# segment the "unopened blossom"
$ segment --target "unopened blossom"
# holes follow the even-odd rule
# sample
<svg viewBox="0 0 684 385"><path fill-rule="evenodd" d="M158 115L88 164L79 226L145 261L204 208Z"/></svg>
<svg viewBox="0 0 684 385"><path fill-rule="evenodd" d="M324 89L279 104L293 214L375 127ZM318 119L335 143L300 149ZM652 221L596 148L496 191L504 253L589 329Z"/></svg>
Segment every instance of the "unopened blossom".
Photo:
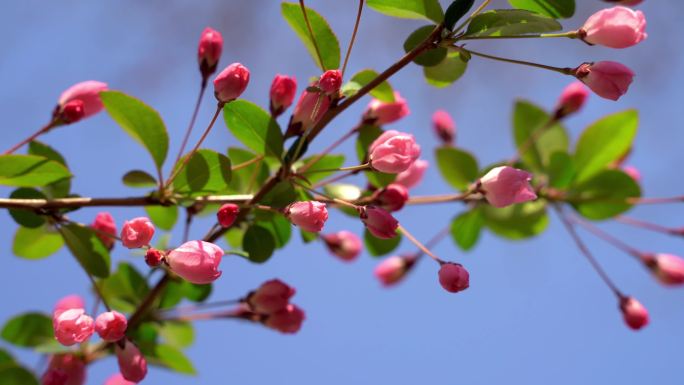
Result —
<svg viewBox="0 0 684 385"><path fill-rule="evenodd" d="M514 204L535 200L537 196L530 184L532 178L531 174L525 171L506 166L500 166L491 170L478 181L486 199L492 206L499 208L505 207Z"/></svg>
<svg viewBox="0 0 684 385"><path fill-rule="evenodd" d="M160 265L164 260L165 257L163 252L157 249L153 248L149 248L146 252L145 257L145 261L148 266L152 267L156 267Z"/></svg>
<svg viewBox="0 0 684 385"><path fill-rule="evenodd" d="M436 110L432 116L432 120L434 132L443 143L444 144L449 145L453 144L455 138L456 132L456 127L454 122L452 118L449 113L443 110Z"/></svg>
<svg viewBox="0 0 684 385"><path fill-rule="evenodd" d="M413 188L421 182L423 178L424 174L427 169L429 165L428 161L422 159L418 159L409 166L409 168L397 174L396 178L394 183L402 185L409 189Z"/></svg>
<svg viewBox="0 0 684 385"><path fill-rule="evenodd" d="M575 71L575 76L598 95L604 98L612 100L617 100L628 91L628 89L632 82L635 75L633 71L627 67L619 63L610 61L602 61L594 63L585 63L579 66Z"/></svg>
<svg viewBox="0 0 684 385"><path fill-rule="evenodd" d="M223 44L223 37L219 32L207 26L203 31L200 38L198 46L198 60L200 71L205 79L216 71L217 66L221 55Z"/></svg>
<svg viewBox="0 0 684 385"><path fill-rule="evenodd" d="M581 38L588 43L601 45L613 48L625 48L633 46L646 39L647 34L645 30L647 23L643 12L633 10L627 7L621 6L617 6L599 11L589 17L579 32Z"/></svg>
<svg viewBox="0 0 684 385"><path fill-rule="evenodd" d="M282 333L291 334L295 333L299 331L303 322L305 319L305 315L304 311L295 305L289 303L285 308L268 316L264 322L266 326Z"/></svg>
<svg viewBox="0 0 684 385"><path fill-rule="evenodd" d="M684 284L684 259L675 255L663 253L657 254L646 254L642 256L642 260L662 284L670 286L680 285Z"/></svg>
<svg viewBox="0 0 684 385"><path fill-rule="evenodd" d="M94 331L94 322L92 318L86 314L84 309L69 309L53 316L53 326L55 337L60 344L68 346L83 342L91 337Z"/></svg>
<svg viewBox="0 0 684 385"><path fill-rule="evenodd" d="M231 226L235 221L240 210L238 205L232 203L228 203L221 206L217 212L217 218L218 222L222 227L227 228Z"/></svg>
<svg viewBox="0 0 684 385"><path fill-rule="evenodd" d="M109 377L106 381L104 385L134 385L137 383L130 381L126 380L120 372Z"/></svg>
<svg viewBox="0 0 684 385"><path fill-rule="evenodd" d="M220 247L212 243L199 240L193 240L185 243L168 253L166 260L172 271L189 282L196 284L207 284L212 282L219 278L222 272L218 269L224 252Z"/></svg>
<svg viewBox="0 0 684 385"><path fill-rule="evenodd" d="M318 88L324 93L333 97L337 95L342 84L342 76L340 70L327 70L321 77L318 82Z"/></svg>
<svg viewBox="0 0 684 385"><path fill-rule="evenodd" d="M400 223L387 211L381 208L373 206L366 206L360 210L360 218L370 233L377 238L386 239L392 238L396 236L396 232Z"/></svg>
<svg viewBox="0 0 684 385"><path fill-rule="evenodd" d="M438 274L439 281L441 285L446 291L454 293L462 291L469 287L469 273L462 265L454 263L443 263L440 268Z"/></svg>
<svg viewBox="0 0 684 385"><path fill-rule="evenodd" d="M351 232L344 230L338 232L324 235L323 234L322 238L331 253L345 261L351 261L357 258L361 251L362 247L362 243L358 236Z"/></svg>
<svg viewBox="0 0 684 385"><path fill-rule="evenodd" d="M59 117L65 124L69 124L74 123L80 120L85 117L85 110L84 108L85 104L80 100L72 100L64 105L59 113Z"/></svg>
<svg viewBox="0 0 684 385"><path fill-rule="evenodd" d="M263 283L260 287L249 295L246 301L254 312L262 314L272 314L280 311L286 308L289 303L290 298L296 293L296 290L280 280L276 279L272 279Z"/></svg>
<svg viewBox="0 0 684 385"><path fill-rule="evenodd" d="M61 95L58 102L57 113L60 114L68 103L77 100L82 101L83 114L83 118L91 116L99 112L103 109L103 105L99 93L108 90L108 85L102 82L90 80L78 83L65 90Z"/></svg>
<svg viewBox="0 0 684 385"><path fill-rule="evenodd" d="M305 90L301 95L294 109L293 115L288 128L287 137L301 134L316 124L327 111L330 105L330 98L318 92L313 92Z"/></svg>
<svg viewBox="0 0 684 385"><path fill-rule="evenodd" d="M96 216L90 227L96 230L96 235L108 249L112 249L114 245L116 238L117 231L116 224L113 218L109 212L99 212Z"/></svg>
<svg viewBox="0 0 684 385"><path fill-rule="evenodd" d="M227 103L238 98L245 91L250 79L250 72L246 67L239 63L232 63L216 76L214 80L214 92L218 102Z"/></svg>
<svg viewBox="0 0 684 385"><path fill-rule="evenodd" d="M620 303L620 308L625 322L632 330L638 330L646 326L649 321L649 315L647 309L638 301L632 297L624 297Z"/></svg>
<svg viewBox="0 0 684 385"><path fill-rule="evenodd" d="M114 345L120 372L123 378L129 381L135 382L139 382L143 380L147 373L147 363L145 358L140 351L137 346L127 339L123 343L123 347L118 343Z"/></svg>
<svg viewBox="0 0 684 385"><path fill-rule="evenodd" d="M396 284L402 280L415 263L415 257L411 256L392 256L385 259L377 265L374 271L375 276L383 286L388 287Z"/></svg>
<svg viewBox="0 0 684 385"><path fill-rule="evenodd" d="M420 146L417 144L413 135L392 130L388 130L382 134L370 145L369 152L369 161L372 168L378 171L386 173L396 174L406 170L417 160L421 152Z"/></svg>
<svg viewBox="0 0 684 385"><path fill-rule="evenodd" d="M559 119L572 114L580 110L587 100L589 94L587 88L582 82L574 81L563 90L558 101L555 111L555 116Z"/></svg>
<svg viewBox="0 0 684 385"><path fill-rule="evenodd" d="M76 294L72 294L64 297L59 300L56 304L53 310L53 317L55 317L63 312L67 310L76 309L85 309L85 303L82 297Z"/></svg>
<svg viewBox="0 0 684 385"><path fill-rule="evenodd" d="M374 203L378 206L390 212L399 211L409 199L409 193L406 187L397 183L392 183L387 186L377 191L374 195Z"/></svg>
<svg viewBox="0 0 684 385"><path fill-rule="evenodd" d="M327 208L325 203L316 201L301 201L290 204L285 210L285 216L294 224L306 231L313 232L320 232L323 228L328 216Z"/></svg>
<svg viewBox="0 0 684 385"><path fill-rule="evenodd" d="M74 354L68 353L63 354L57 354L50 356L47 369L43 376L41 378L41 385L84 385L86 378L86 366L82 358Z"/></svg>
<svg viewBox="0 0 684 385"><path fill-rule="evenodd" d="M402 98L398 92L394 92L394 102L384 102L377 99L372 99L363 115L363 120L375 125L380 126L397 121L409 114L409 109L406 100Z"/></svg>
<svg viewBox="0 0 684 385"><path fill-rule="evenodd" d="M155 231L155 228L151 221L146 217L137 217L129 221L125 221L120 235L121 241L124 246L130 249L143 247L148 245L152 239Z"/></svg>
<svg viewBox="0 0 684 385"><path fill-rule="evenodd" d="M269 95L270 101L270 108L272 115L277 116L279 115L293 103L297 86L296 79L293 77L278 74L274 78L272 82Z"/></svg>
<svg viewBox="0 0 684 385"><path fill-rule="evenodd" d="M109 312L102 313L95 319L95 330L104 341L115 342L124 337L127 327L127 319L122 313L115 311L107 311Z"/></svg>

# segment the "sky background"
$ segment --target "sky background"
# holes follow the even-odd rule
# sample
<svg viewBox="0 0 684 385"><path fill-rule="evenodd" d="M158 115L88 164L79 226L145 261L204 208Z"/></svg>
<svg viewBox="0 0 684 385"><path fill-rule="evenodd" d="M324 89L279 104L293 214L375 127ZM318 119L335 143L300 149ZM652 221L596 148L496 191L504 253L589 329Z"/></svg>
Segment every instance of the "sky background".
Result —
<svg viewBox="0 0 684 385"><path fill-rule="evenodd" d="M640 299L650 311L652 324L636 334L624 326L615 300L553 217L548 231L534 240L507 242L486 232L475 249L465 254L447 239L434 249L439 256L462 263L471 271L471 289L456 295L445 292L437 283L437 265L425 259L405 282L393 289L382 289L371 273L378 260L364 253L355 263L345 264L329 255L321 243L302 245L298 237L263 266L235 257L223 259L223 276L216 285L212 299L235 299L267 279L278 277L298 288L294 301L307 311L307 320L298 335L283 335L255 325L224 321L197 324L195 344L187 351L200 375L192 378L152 367L145 384L382 384L623 384L680 384L684 341L684 290L663 288L634 260L583 232L583 236L620 288ZM0 112L3 127L0 148L6 149L46 123L61 91L77 82L94 78L142 99L162 113L172 139L169 156L175 156L194 102L200 79L196 62L196 43L205 25L221 31L225 41L220 67L239 60L251 70L251 81L243 97L266 107L269 84L276 73L295 75L301 84L320 73L300 42L281 17L278 1L67 1L55 2L3 2L0 6ZM670 196L684 193L684 184L677 166L683 164L684 35L680 33L683 2L646 1L641 8L648 17L648 41L626 51L590 46L571 40L472 42L469 46L480 51L564 67L594 60L618 60L633 68L638 75L628 94L617 103L592 96L583 112L566 123L574 138L589 123L606 114L634 107L640 110L641 122L634 152L628 163L642 170L645 196ZM390 82L409 102L411 115L388 127L413 133L423 147L424 157L433 164L433 149L438 143L431 131L430 115L440 107L451 113L458 126L457 144L475 153L483 165L513 155L510 118L514 99L524 98L551 109L560 91L571 79L550 72L473 58L466 75L452 87L438 90L424 84L421 67L409 66ZM73 191L84 196L128 196L142 193L121 184L121 176L130 169L151 169L150 157L103 113L77 124L54 131L41 138L64 154L74 175ZM0 282L0 321L27 310L49 312L57 299L73 292L89 296L87 279L72 257L64 250L42 261L28 261L12 256L11 242L16 226L5 210L0 211L0 238L3 278ZM347 73L366 68L384 69L402 55L405 36L426 22L394 19L366 9ZM428 240L464 208L458 205L407 207L396 217L421 240ZM345 51L356 13L356 1L311 0L307 3L328 18ZM646 251L682 253L683 240L610 223L604 227ZM310 150L322 149L355 124L367 101L363 100L334 121ZM669 226L681 226L680 205L637 207L631 215ZM580 0L575 18L563 22L565 29L576 29L589 15L607 5L596 0ZM424 182L412 192L419 195L451 192L432 166ZM87 384L99 385L118 369L112 357L90 367ZM220 121L205 144L220 151L237 143ZM333 211L324 231L348 229L361 234L362 224ZM208 96L198 117L197 132L206 126L215 103ZM112 256L114 261L131 261L146 270L140 258L117 246ZM39 367L39 356L29 351L10 348L29 368ZM111 210L117 222L144 214L142 208ZM98 209L81 209L71 218L90 223ZM191 233L198 238L204 234L210 223L199 221ZM399 251L414 251L414 247L404 240ZM0 194L7 197L12 189L1 187ZM495 8L506 7L505 1L494 1ZM351 155L350 142L341 149Z"/></svg>

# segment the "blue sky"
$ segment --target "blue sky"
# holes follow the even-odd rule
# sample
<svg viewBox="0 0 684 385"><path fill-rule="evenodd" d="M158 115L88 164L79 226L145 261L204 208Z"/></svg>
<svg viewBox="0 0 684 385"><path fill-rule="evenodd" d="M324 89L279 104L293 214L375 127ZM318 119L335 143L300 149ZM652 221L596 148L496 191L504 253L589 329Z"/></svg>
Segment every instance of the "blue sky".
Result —
<svg viewBox="0 0 684 385"><path fill-rule="evenodd" d="M197 324L195 344L188 351L200 375L187 377L152 368L145 384L291 383L496 384L658 383L662 385L681 384L679 369L684 351L684 291L662 288L631 258L585 234L589 245L621 288L637 297L650 309L652 325L637 334L624 327L613 297L594 273L554 217L549 230L539 238L522 242L505 242L486 232L475 249L464 254L447 239L434 250L443 258L462 262L471 272L471 289L453 296L438 286L435 263L421 263L404 283L392 290L381 289L371 274L377 260L365 254L354 264L344 264L330 256L319 242L305 246L297 239L262 267L237 258L226 258L213 298L233 299L267 279L278 277L298 287L294 301L307 311L307 320L298 336L285 336L250 324L219 322ZM266 107L270 79L277 73L295 75L300 82L319 74L307 52L280 16L278 2L201 1L72 2L7 1L0 5L0 85L0 111L4 127L0 147L6 149L45 123L61 91L77 81L95 79L140 98L156 108L164 117L173 141L170 153L175 154L193 105L199 81L195 55L197 40L205 25L223 32L225 45L220 67L237 60L249 67L253 76L244 97ZM682 195L684 184L674 168L684 162L682 125L684 36L679 32L683 3L646 1L642 7L649 21L649 39L633 49L613 50L565 40L490 42L474 42L469 45L480 51L560 66L573 66L589 60L620 60L638 73L629 94L616 103L592 96L584 112L566 122L574 137L589 123L607 113L637 107L642 120L631 164L641 169L646 196ZM391 81L409 102L411 115L390 127L414 133L423 147L425 156L434 165L432 150L438 144L430 129L430 115L439 107L451 112L458 126L457 144L474 152L484 164L509 157L513 152L509 120L514 99L526 98L550 109L569 79L553 73L474 58L465 76L453 86L439 91L423 83L420 67L410 66ZM152 169L148 156L104 114L48 134L42 139L64 153L75 176L73 190L84 196L127 196L141 193L120 184L121 175L134 168ZM49 311L57 299L68 293L88 293L87 279L70 255L63 251L43 261L25 261L11 255L11 241L16 226L4 210L0 214L4 278L0 283L0 321L27 310ZM365 10L349 73L366 68L381 70L401 56L404 37L424 22L394 19ZM408 207L396 216L420 239L427 240L463 209L458 205ZM604 227L636 246L655 251L682 253L682 240L611 224ZM311 0L308 4L328 17L346 49L356 10L354 2ZM637 207L632 216L671 226L682 226L677 205ZM311 150L323 148L356 123L366 100L333 122ZM447 193L450 189L432 166L415 194ZM563 23L567 29L575 28L606 3L581 0L576 17ZM219 150L238 144L221 123L208 138L207 146ZM117 367L111 358L91 367L88 384L101 384ZM362 224L333 212L325 231L345 229L361 232ZM142 208L112 210L117 222L143 214ZM209 121L214 104L207 98L197 123L201 129ZM39 357L27 351L12 349L29 367L38 367ZM144 268L140 259L117 247L114 261L131 261ZM75 220L89 222L98 210L84 209L72 214ZM209 223L199 221L192 232L201 238ZM412 245L404 241L401 251L413 251ZM494 1L495 7L505 7L505 1ZM341 149L351 155L349 143ZM5 197L10 188L0 188Z"/></svg>

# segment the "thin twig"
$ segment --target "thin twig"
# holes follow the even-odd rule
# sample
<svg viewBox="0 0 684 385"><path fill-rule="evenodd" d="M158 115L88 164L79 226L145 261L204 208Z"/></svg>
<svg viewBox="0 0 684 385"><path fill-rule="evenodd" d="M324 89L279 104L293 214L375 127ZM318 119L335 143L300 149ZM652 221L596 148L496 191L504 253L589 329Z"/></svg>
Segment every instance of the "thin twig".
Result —
<svg viewBox="0 0 684 385"><path fill-rule="evenodd" d="M344 74L346 69L355 40L360 22L361 15L362 15L364 0L359 0L359 5L357 14L354 26L353 31L347 51L345 57L343 65L341 72L342 78L344 78Z"/></svg>
<svg viewBox="0 0 684 385"><path fill-rule="evenodd" d="M194 126L205 90L207 83L206 78L203 78L201 85L199 94L197 98L195 106L192 114L191 119L185 133L182 143L175 160L172 164L175 166L180 159L187 145L190 136Z"/></svg>

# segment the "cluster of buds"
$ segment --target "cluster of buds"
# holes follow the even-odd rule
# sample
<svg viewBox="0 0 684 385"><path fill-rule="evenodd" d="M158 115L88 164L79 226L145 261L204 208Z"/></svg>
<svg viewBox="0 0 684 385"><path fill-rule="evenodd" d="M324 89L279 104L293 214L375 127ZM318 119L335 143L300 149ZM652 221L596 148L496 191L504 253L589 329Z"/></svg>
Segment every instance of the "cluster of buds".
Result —
<svg viewBox="0 0 684 385"><path fill-rule="evenodd" d="M240 317L248 319L256 319L268 327L283 333L290 334L298 332L305 318L305 314L303 310L294 304L290 303L290 299L295 295L296 290L278 279L273 279L263 283L259 288L249 293L244 302L245 308L241 309L238 313Z"/></svg>

